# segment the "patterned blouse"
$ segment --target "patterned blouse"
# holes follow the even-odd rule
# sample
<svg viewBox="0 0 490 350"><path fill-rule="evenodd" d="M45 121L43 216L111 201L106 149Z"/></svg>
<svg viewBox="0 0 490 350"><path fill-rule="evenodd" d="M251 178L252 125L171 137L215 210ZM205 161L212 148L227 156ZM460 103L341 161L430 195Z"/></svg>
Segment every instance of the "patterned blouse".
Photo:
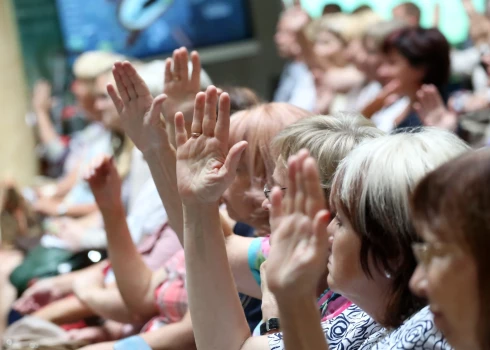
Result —
<svg viewBox="0 0 490 350"><path fill-rule="evenodd" d="M322 327L326 338L329 344L329 350L416 350L450 350L451 348L445 339L435 326L433 320L433 316L427 307L415 314L397 329L393 330L388 330L382 327L356 305L352 305L339 316L322 323ZM283 350L285 349L281 333L268 336L270 350Z"/></svg>

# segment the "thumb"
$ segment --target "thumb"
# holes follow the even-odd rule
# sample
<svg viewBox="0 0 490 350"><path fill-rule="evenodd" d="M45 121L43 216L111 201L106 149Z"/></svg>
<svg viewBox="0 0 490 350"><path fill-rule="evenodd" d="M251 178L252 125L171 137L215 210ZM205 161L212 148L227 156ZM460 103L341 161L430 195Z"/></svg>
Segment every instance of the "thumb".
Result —
<svg viewBox="0 0 490 350"><path fill-rule="evenodd" d="M162 111L162 106L163 102L168 98L165 94L161 94L156 97L152 103L150 110L150 119L153 124L154 122L154 125L158 125L165 129L166 125L165 124L165 119L161 117Z"/></svg>
<svg viewBox="0 0 490 350"><path fill-rule="evenodd" d="M232 175L233 177L236 173L236 172L241 156L249 144L245 141L241 141L236 144L230 149L223 166L225 174Z"/></svg>

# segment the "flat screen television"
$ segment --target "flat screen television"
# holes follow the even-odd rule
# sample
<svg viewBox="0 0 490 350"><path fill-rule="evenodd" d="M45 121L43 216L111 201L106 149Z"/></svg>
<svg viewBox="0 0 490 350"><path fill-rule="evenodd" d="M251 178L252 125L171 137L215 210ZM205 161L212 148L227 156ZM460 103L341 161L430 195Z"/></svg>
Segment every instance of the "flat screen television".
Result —
<svg viewBox="0 0 490 350"><path fill-rule="evenodd" d="M208 47L226 43L243 41L252 38L252 29L248 0L56 0L65 49L70 57L74 57L82 52L90 50L107 50L138 58L153 57L167 54L176 48L184 46L190 49Z"/></svg>

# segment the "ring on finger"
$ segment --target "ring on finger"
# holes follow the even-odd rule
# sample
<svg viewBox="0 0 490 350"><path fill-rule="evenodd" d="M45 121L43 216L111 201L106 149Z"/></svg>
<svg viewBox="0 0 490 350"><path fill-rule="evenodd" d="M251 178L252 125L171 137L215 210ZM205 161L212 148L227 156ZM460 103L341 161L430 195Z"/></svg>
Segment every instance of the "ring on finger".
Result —
<svg viewBox="0 0 490 350"><path fill-rule="evenodd" d="M193 133L191 133L191 137L193 138L197 138L201 135L203 134L195 132Z"/></svg>

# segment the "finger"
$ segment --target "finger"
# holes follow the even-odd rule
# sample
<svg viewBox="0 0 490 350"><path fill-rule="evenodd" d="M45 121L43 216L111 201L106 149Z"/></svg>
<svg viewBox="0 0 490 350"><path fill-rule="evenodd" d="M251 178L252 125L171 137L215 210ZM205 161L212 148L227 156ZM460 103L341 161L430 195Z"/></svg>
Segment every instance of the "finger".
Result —
<svg viewBox="0 0 490 350"><path fill-rule="evenodd" d="M202 134L202 127L204 116L206 98L206 94L202 92L201 92L196 95L194 106L194 112L192 124L191 129L191 133L195 133Z"/></svg>
<svg viewBox="0 0 490 350"><path fill-rule="evenodd" d="M425 121L426 117L425 112L424 114L423 109L420 102L415 102L413 105L413 107L415 111L424 125L425 125Z"/></svg>
<svg viewBox="0 0 490 350"><path fill-rule="evenodd" d="M324 192L321 186L319 174L317 165L315 159L309 156L305 161L303 165L303 187L305 191L306 201L306 213L312 220L319 210L325 207L325 201Z"/></svg>
<svg viewBox="0 0 490 350"><path fill-rule="evenodd" d="M124 104L122 100L118 95L113 85L109 83L107 86L107 91L117 110L119 114L121 114L123 110L124 106Z"/></svg>
<svg viewBox="0 0 490 350"><path fill-rule="evenodd" d="M129 102L130 98L130 97L126 88L123 82L122 73L123 68L122 67L122 63L120 62L116 62L113 69L113 74L118 91L122 99L125 103Z"/></svg>
<svg viewBox="0 0 490 350"><path fill-rule="evenodd" d="M203 122L202 127L202 133L207 136L211 137L215 135L214 134L216 123L216 116L217 94L217 89L213 86L207 87L206 93L205 110Z"/></svg>
<svg viewBox="0 0 490 350"><path fill-rule="evenodd" d="M176 79L178 80L182 78L183 77L179 76L180 66L181 63L179 59L180 51L180 49L177 49L173 51L172 61L173 59L173 69L174 79Z"/></svg>
<svg viewBox="0 0 490 350"><path fill-rule="evenodd" d="M188 52L186 48L181 48L179 57L180 63L179 69L180 67L180 69L178 74L183 81L188 81L189 79L189 75L188 60L189 62Z"/></svg>
<svg viewBox="0 0 490 350"><path fill-rule="evenodd" d="M126 62L123 63L121 75L122 81L131 100L132 99L136 99L137 95L134 86L129 78L128 69L126 65L130 63L126 61Z"/></svg>
<svg viewBox="0 0 490 350"><path fill-rule="evenodd" d="M305 193L303 177L303 165L305 160L308 156L308 151L302 149L299 153L298 151L297 170L295 176L296 191L295 202L295 212L305 213L305 201L306 197Z"/></svg>
<svg viewBox="0 0 490 350"><path fill-rule="evenodd" d="M288 188L285 199L284 211L285 215L293 213L294 209L294 201L296 194L296 180L297 156L295 155L288 158Z"/></svg>
<svg viewBox="0 0 490 350"><path fill-rule="evenodd" d="M173 78L172 67L172 60L171 58L167 58L165 62L165 66L164 81L164 86L169 83L172 82Z"/></svg>
<svg viewBox="0 0 490 350"><path fill-rule="evenodd" d="M183 146L187 141L187 134L185 129L185 125L184 116L181 112L178 112L175 116L175 132L176 142L177 148Z"/></svg>
<svg viewBox="0 0 490 350"><path fill-rule="evenodd" d="M234 178L242 155L249 144L245 141L241 141L231 147L229 151L223 166L220 170L220 176Z"/></svg>
<svg viewBox="0 0 490 350"><path fill-rule="evenodd" d="M282 217L282 206L283 198L281 189L278 187L274 187L271 192L269 197L270 199L270 214L271 220L276 219Z"/></svg>
<svg viewBox="0 0 490 350"><path fill-rule="evenodd" d="M216 123L215 131L215 135L218 140L222 142L227 144L229 139L230 119L230 98L227 93L223 93L219 98L219 102L218 119Z"/></svg>
<svg viewBox="0 0 490 350"><path fill-rule="evenodd" d="M329 243L329 236L327 232L327 228L331 220L331 216L329 211L325 210L320 210L316 215L313 221L313 232L314 236L318 239L319 245L322 249L326 250Z"/></svg>
<svg viewBox="0 0 490 350"><path fill-rule="evenodd" d="M154 122L154 125L158 125L162 127L164 129L166 129L165 119L162 115L162 105L168 97L164 94L163 94L156 96L152 103L150 110L150 120Z"/></svg>
<svg viewBox="0 0 490 350"><path fill-rule="evenodd" d="M198 89L200 89L200 85L201 65L200 58L199 54L195 51L194 50L191 54L192 67L191 84Z"/></svg>
<svg viewBox="0 0 490 350"><path fill-rule="evenodd" d="M144 96L151 95L148 86L137 72L133 66L128 62L124 62L123 65L129 79L136 94L136 96Z"/></svg>

